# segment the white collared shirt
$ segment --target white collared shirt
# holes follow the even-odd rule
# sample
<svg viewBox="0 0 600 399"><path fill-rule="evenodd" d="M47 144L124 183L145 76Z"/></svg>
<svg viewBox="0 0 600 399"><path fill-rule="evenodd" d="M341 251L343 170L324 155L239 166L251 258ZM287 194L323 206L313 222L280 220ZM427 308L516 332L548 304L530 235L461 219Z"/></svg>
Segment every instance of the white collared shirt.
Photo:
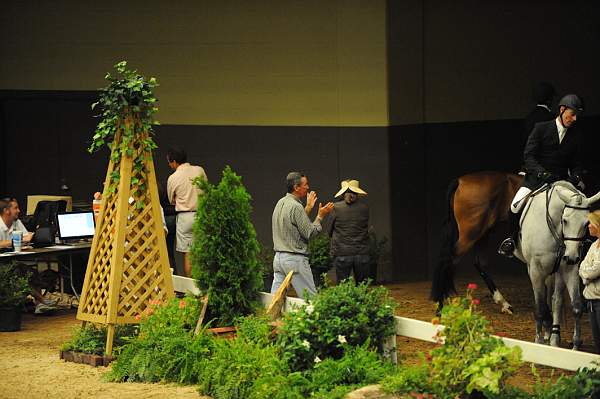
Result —
<svg viewBox="0 0 600 399"><path fill-rule="evenodd" d="M21 221L17 219L11 226L9 229L6 225L2 218L0 216L0 241L12 240L12 234L13 230L22 231L24 235L29 232L27 230Z"/></svg>
<svg viewBox="0 0 600 399"><path fill-rule="evenodd" d="M556 120L555 120L558 132L559 144L561 143L568 129L569 128L564 127L560 121L560 117L557 117Z"/></svg>

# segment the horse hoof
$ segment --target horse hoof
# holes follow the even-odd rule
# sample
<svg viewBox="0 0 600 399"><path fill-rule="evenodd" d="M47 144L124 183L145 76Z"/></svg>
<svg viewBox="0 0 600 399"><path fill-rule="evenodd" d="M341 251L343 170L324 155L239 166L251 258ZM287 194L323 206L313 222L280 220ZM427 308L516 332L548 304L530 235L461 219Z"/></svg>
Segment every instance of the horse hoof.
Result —
<svg viewBox="0 0 600 399"><path fill-rule="evenodd" d="M560 345L560 335L554 334L552 334L550 340L550 345L554 347L559 347Z"/></svg>
<svg viewBox="0 0 600 399"><path fill-rule="evenodd" d="M579 351L580 350L582 345L583 345L583 341L582 340L578 342L576 340L573 344L572 350L577 351Z"/></svg>
<svg viewBox="0 0 600 399"><path fill-rule="evenodd" d="M536 336L534 341L536 342L534 343L541 344L545 344L546 342L542 336Z"/></svg>

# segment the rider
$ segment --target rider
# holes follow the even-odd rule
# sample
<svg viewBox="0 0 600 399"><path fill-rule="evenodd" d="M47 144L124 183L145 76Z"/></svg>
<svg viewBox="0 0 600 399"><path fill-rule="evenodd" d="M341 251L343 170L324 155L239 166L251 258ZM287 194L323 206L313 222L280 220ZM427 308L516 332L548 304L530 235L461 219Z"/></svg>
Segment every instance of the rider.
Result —
<svg viewBox="0 0 600 399"><path fill-rule="evenodd" d="M568 180L577 186L582 183L581 178L582 167L581 158L581 147L582 141L579 133L571 128L583 111L583 103L576 94L567 94L559 101L559 115L553 120L536 124L531 133L524 151L524 162L526 170L526 174L523 182L512 201L509 216L509 228L510 236L502 242L498 251L499 253L512 258L519 230L520 213L526 201L522 201L529 193L539 188L545 183L552 183L559 180Z"/></svg>

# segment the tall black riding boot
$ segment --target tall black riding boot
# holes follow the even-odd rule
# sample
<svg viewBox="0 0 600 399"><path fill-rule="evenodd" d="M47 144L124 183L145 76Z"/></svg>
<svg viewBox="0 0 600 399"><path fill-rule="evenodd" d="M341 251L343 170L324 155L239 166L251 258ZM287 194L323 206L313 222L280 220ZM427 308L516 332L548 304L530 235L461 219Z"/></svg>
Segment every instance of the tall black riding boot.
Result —
<svg viewBox="0 0 600 399"><path fill-rule="evenodd" d="M521 214L520 212L515 214L510 210L508 219L509 237L504 240L501 244L498 250L498 253L507 257L513 257L513 253L516 247L516 243L518 236L519 229L519 225Z"/></svg>

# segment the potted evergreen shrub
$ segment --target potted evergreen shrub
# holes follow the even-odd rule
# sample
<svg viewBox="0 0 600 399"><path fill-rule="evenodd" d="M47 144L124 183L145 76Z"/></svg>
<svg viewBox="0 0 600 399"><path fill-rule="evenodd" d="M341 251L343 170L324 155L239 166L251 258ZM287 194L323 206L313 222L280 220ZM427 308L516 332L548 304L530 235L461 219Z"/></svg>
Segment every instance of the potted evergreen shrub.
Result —
<svg viewBox="0 0 600 399"><path fill-rule="evenodd" d="M27 276L24 276L18 272L16 263L0 263L0 331L6 332L11 331L19 331L21 328L21 308L25 301L27 296L30 292Z"/></svg>
<svg viewBox="0 0 600 399"><path fill-rule="evenodd" d="M250 202L251 198L242 183L241 177L235 174L228 165L223 172L220 184L214 185L201 178L197 178L194 182L203 192L199 197L196 217L193 228L193 241L191 250L193 275L201 291L208 294L209 299L206 320L212 321L212 327L231 326L236 318L252 313L258 305L258 294L264 283L258 259L259 247L254 227L250 221L251 207Z"/></svg>
<svg viewBox="0 0 600 399"><path fill-rule="evenodd" d="M316 287L322 287L324 284L323 274L327 273L332 268L332 258L330 252L330 240L328 235L324 233L320 233L309 240L309 261Z"/></svg>

